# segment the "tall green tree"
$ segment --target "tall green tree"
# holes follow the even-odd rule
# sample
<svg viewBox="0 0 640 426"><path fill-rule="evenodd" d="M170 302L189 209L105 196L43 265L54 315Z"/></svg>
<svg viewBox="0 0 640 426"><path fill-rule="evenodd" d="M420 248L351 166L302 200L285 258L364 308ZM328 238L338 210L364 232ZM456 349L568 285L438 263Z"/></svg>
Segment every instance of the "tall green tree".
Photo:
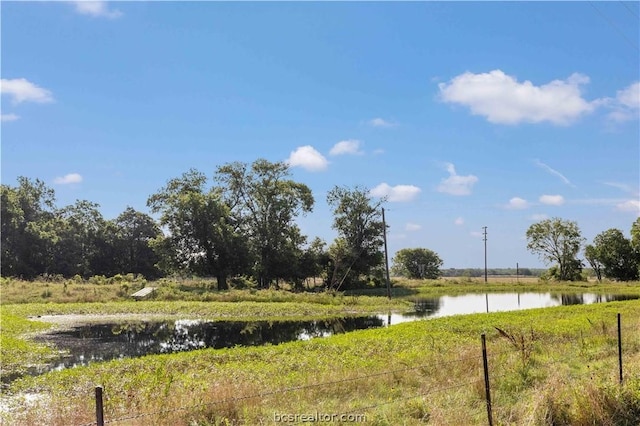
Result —
<svg viewBox="0 0 640 426"><path fill-rule="evenodd" d="M14 187L4 184L0 185L0 207L1 231L0 238L2 275L23 277L28 279L44 273L49 273L53 265L53 258L54 248L59 237L55 211L55 192L39 179L32 180L21 175L18 179L18 185Z"/></svg>
<svg viewBox="0 0 640 426"><path fill-rule="evenodd" d="M217 168L216 179L222 187L225 201L230 207L232 216L247 237L255 262L253 274L261 287L265 287L291 276L292 272L291 268L301 254L301 247L306 241L295 221L297 217L311 211L314 203L312 192L308 186L291 180L289 166L281 161L273 163L260 158L250 165L238 162L227 164Z"/></svg>
<svg viewBox="0 0 640 426"><path fill-rule="evenodd" d="M560 280L575 280L579 275L579 271L581 263L576 257L584 240L581 235L577 222L565 220L558 218L552 218L541 221L530 226L526 233L527 243L527 247L531 252L539 255L541 259L548 263L555 263L557 266L557 278Z"/></svg>
<svg viewBox="0 0 640 426"><path fill-rule="evenodd" d="M329 283L330 288L341 288L345 283L347 287L356 284L362 275L369 275L383 265L384 257L382 250L384 226L382 220L381 207L385 199L376 201L372 199L367 189L360 187L349 188L336 186L327 194L327 202L333 209L334 218L332 227L338 232L338 237L329 249L329 253L333 263Z"/></svg>
<svg viewBox="0 0 640 426"><path fill-rule="evenodd" d="M594 239L595 254L598 261L602 266L603 275L609 278L621 281L630 281L638 279L638 261L630 240L626 238L620 230L616 229L610 229L597 235Z"/></svg>
<svg viewBox="0 0 640 426"><path fill-rule="evenodd" d="M65 276L80 275L86 277L100 274L111 275L116 271L114 259L105 259L100 250L101 242L107 235L106 229L107 224L99 210L98 204L84 200L79 200L74 204L60 209L57 213L59 220L59 239L56 245L55 254L56 272Z"/></svg>
<svg viewBox="0 0 640 426"><path fill-rule="evenodd" d="M441 267L443 262L436 252L425 248L406 248L397 252L393 259L393 267L392 269L394 273L412 279L419 279L423 278L432 279L438 279L441 275Z"/></svg>
<svg viewBox="0 0 640 426"><path fill-rule="evenodd" d="M115 229L115 235L118 258L118 266L121 272L141 274L146 277L157 277L160 273L155 265L158 261L157 255L154 251L151 245L151 241L161 238L162 234L158 225L152 217L146 214L137 211L131 207L127 207L113 222Z"/></svg>
<svg viewBox="0 0 640 426"><path fill-rule="evenodd" d="M592 268L595 274L598 281L602 281L602 275L603 265L600 259L600 255L598 249L593 245L587 245L584 250L586 259Z"/></svg>
<svg viewBox="0 0 640 426"><path fill-rule="evenodd" d="M178 178L170 180L167 185L149 198L147 203L153 213L160 213L160 225L167 228L168 235L156 243L159 253L170 257L164 261L174 269L186 270L192 273L205 276L216 276L219 291L228 288L227 280L230 275L240 272L247 261L246 250L243 237L240 233L238 225L230 213L230 208L223 199L220 188L206 188L207 178L200 172L193 169Z"/></svg>

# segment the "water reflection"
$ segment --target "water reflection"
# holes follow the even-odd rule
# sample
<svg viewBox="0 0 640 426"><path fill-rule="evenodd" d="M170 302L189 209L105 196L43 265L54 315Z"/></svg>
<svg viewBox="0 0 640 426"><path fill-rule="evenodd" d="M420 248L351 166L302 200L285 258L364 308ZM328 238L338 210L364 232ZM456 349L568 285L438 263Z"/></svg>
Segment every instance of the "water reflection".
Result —
<svg viewBox="0 0 640 426"><path fill-rule="evenodd" d="M381 327L386 323L377 316L355 317L335 318L315 321L251 322L230 321L216 322L185 320L154 322L141 321L103 324L88 324L46 334L36 339L54 344L68 353L55 365L49 366L48 370L57 370L98 361L141 356L149 354L171 353L206 348L221 348L237 346L252 346L268 344L276 344L296 340L303 340L343 333L359 329Z"/></svg>
<svg viewBox="0 0 640 426"><path fill-rule="evenodd" d="M639 296L618 295L572 294L550 293L509 293L505 294L472 294L415 299L413 311L402 314L388 313L368 316L337 318L312 321L248 322L234 321L216 322L193 320L183 320L159 322L149 322L141 321L83 325L66 330L53 332L40 336L37 340L51 343L68 353L57 363L31 370L30 374L40 374L46 371L57 370L100 361L153 354L171 353L206 348L221 348L237 346L251 346L280 343L297 340L305 340L358 330L386 326L420 319L462 314L516 310L564 305L571 305L637 299ZM3 381L15 379L2 376Z"/></svg>
<svg viewBox="0 0 640 426"><path fill-rule="evenodd" d="M550 307L562 305L574 305L639 299L638 295L610 295L574 293L570 294L560 293L486 293L482 294L469 294L454 296L444 296L437 298L414 299L414 311L404 315L410 318L421 317L438 317L462 314L489 312L509 311L526 309Z"/></svg>

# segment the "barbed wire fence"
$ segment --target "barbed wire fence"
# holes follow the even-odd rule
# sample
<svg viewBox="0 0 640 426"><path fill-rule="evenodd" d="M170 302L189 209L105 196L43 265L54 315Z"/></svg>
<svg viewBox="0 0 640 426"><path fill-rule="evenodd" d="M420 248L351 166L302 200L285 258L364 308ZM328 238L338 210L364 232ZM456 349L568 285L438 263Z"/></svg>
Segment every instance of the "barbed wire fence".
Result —
<svg viewBox="0 0 640 426"><path fill-rule="evenodd" d="M190 405L111 418L105 418L104 394L109 392L100 386L95 387L96 420L76 426L103 426L107 424L123 424L127 422L157 419L179 412L187 412L229 404L241 403L256 399L260 400L277 395L303 391L330 386L411 372L420 372L424 375L437 369L447 368L452 372L456 364L463 363L465 368L472 365L478 374L478 378L465 380L455 383L447 383L441 386L429 386L409 395L398 396L382 402L357 406L350 409L332 414L331 420L339 422L366 418L364 414L378 408L416 399L439 393L449 392L458 389L472 387L477 390L482 389L486 411L486 424L493 426L495 412L504 417L506 408L496 406L493 397L497 389L495 385L501 379L509 375L506 371L500 374L496 373L501 364L502 356L517 354L524 357L528 349L525 345L533 343L523 340L521 346L514 344L507 349L493 350L487 347L486 334L482 333L480 337L481 349L477 355L472 355L456 353L458 357L436 363L422 364L329 381L275 389ZM588 359L599 359L616 355L615 372L615 382L622 386L625 379L623 341L624 336L638 336L638 327L623 326L620 314L617 314L617 323L613 328L608 324L591 324L594 329L601 328L589 336L581 332L569 342L580 346L581 357ZM546 356L544 365L568 365L577 358L559 356L554 357ZM594 373L588 369L586 371L575 373L573 377L582 377ZM631 349L637 348L640 344L635 342ZM590 347L597 351L591 352ZM602 349L603 344L607 345Z"/></svg>

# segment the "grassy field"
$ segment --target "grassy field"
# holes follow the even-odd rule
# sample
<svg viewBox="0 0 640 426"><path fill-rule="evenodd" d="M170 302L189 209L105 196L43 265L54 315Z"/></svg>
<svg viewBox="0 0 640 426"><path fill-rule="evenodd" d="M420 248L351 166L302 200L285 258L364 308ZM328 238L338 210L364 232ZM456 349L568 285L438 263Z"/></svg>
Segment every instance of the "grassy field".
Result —
<svg viewBox="0 0 640 426"><path fill-rule="evenodd" d="M104 387L106 420L127 425L183 425L278 424L277 419L293 419L295 414L345 415L344 419L363 420L372 425L433 425L487 424L479 334L486 332L495 424L640 425L640 301L627 301L499 313L466 315L434 319L273 346L206 350L113 361L20 379L3 391L0 415L3 424L22 425L40 424L79 425L96 421L93 394L96 384ZM277 294L236 290L210 296L217 302L160 300L144 302L95 301L91 303L5 303L5 286L22 286L18 281L2 285L2 348L3 370L9 365L27 364L47 355L46 350L21 338L47 326L24 318L28 315L59 313L154 313L213 318L257 318L338 315L348 312L372 312L383 307L404 310L410 305L401 301L388 303L387 298L320 294ZM438 281L397 283L396 290L407 296L488 291L478 283ZM631 285L582 283L585 287L561 284L562 291L629 294L638 294L638 282ZM624 386L617 385L616 313L623 314ZM538 284L490 283L490 291L513 291L513 285L534 286ZM52 294L47 299L56 301L58 288L48 282ZM549 291L543 283L538 291Z"/></svg>

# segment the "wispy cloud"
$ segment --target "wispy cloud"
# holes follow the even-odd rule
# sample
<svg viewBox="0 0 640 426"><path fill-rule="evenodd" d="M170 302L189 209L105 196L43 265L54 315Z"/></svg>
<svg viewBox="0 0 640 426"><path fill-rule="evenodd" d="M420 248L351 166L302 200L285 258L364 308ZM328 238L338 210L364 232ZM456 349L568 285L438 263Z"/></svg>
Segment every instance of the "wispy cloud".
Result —
<svg viewBox="0 0 640 426"><path fill-rule="evenodd" d="M11 97L14 104L18 104L24 102L47 103L53 102L53 97L51 91L38 86L24 78L20 78L16 79L0 79L0 91L3 95L7 95Z"/></svg>
<svg viewBox="0 0 640 426"><path fill-rule="evenodd" d="M545 170L549 173L560 178L564 183L572 187L576 186L566 177L563 174L556 170L552 168L538 159L534 159L534 164L541 168Z"/></svg>
<svg viewBox="0 0 640 426"><path fill-rule="evenodd" d="M540 221L548 219L550 217L546 214L542 213L538 213L536 214L532 214L529 218L530 220L535 221Z"/></svg>
<svg viewBox="0 0 640 426"><path fill-rule="evenodd" d="M76 173L69 173L64 176L60 177L56 177L53 182L55 183L53 184L62 184L60 185L71 184L80 183L83 181L83 177L80 174Z"/></svg>
<svg viewBox="0 0 640 426"><path fill-rule="evenodd" d="M102 17L112 19L118 18L122 16L122 12L116 9L109 9L108 2L104 1L92 1L88 0L86 1L70 1L74 6L77 13L94 17Z"/></svg>
<svg viewBox="0 0 640 426"><path fill-rule="evenodd" d="M627 201L620 203L619 202L616 206L617 211L627 212L632 212L636 214L638 216L640 216L640 200L627 200Z"/></svg>
<svg viewBox="0 0 640 426"><path fill-rule="evenodd" d="M368 121L367 123L372 127L385 128L395 127L397 124L394 122L383 119L384 118L379 118L374 118Z"/></svg>
<svg viewBox="0 0 640 426"><path fill-rule="evenodd" d="M478 178L476 176L472 175L463 176L456 173L455 166L451 163L446 163L446 169L449 173L449 177L442 180L440 184L437 188L437 191L453 195L462 196L471 194L472 187L478 182Z"/></svg>
<svg viewBox="0 0 640 426"><path fill-rule="evenodd" d="M9 122L18 120L20 118L18 115L14 114L1 114L0 117L0 121L3 122Z"/></svg>
<svg viewBox="0 0 640 426"><path fill-rule="evenodd" d="M454 224L458 226L460 226L464 224L464 219L462 217L458 217L454 220Z"/></svg>
<svg viewBox="0 0 640 426"><path fill-rule="evenodd" d="M563 196L561 195L542 195L539 199L540 203L547 205L553 205L558 206L564 204L565 201Z"/></svg>
<svg viewBox="0 0 640 426"><path fill-rule="evenodd" d="M505 206L505 208L513 210L520 210L529 208L531 205L528 201L522 198L518 197L514 197L509 200L509 201Z"/></svg>
<svg viewBox="0 0 640 426"><path fill-rule="evenodd" d="M411 201L416 198L421 191L419 187L412 185L401 185L391 186L386 183L381 183L370 191L370 195L381 198L386 197L389 202L406 202Z"/></svg>
<svg viewBox="0 0 640 426"><path fill-rule="evenodd" d="M637 187L634 187L625 183L624 183L608 181L606 182L601 182L602 184L615 188L632 195L636 197L640 196L640 192Z"/></svg>
<svg viewBox="0 0 640 426"><path fill-rule="evenodd" d="M330 150L329 154L333 156L349 154L354 155L359 155L364 153L360 150L362 143L358 140L351 139L338 142Z"/></svg>
<svg viewBox="0 0 640 426"><path fill-rule="evenodd" d="M609 119L618 122L622 122L640 118L640 81L633 83L624 89L617 92L615 99L609 100L608 105L613 109L608 115Z"/></svg>
<svg viewBox="0 0 640 426"><path fill-rule="evenodd" d="M422 226L418 224L410 222L405 225L405 230L408 231L414 232L422 229Z"/></svg>
<svg viewBox="0 0 640 426"><path fill-rule="evenodd" d="M323 155L310 145L302 146L291 152L289 158L285 161L292 167L299 167L312 172L322 171L328 168L328 161Z"/></svg>
<svg viewBox="0 0 640 426"><path fill-rule="evenodd" d="M440 98L445 102L467 106L472 114L482 116L492 123L514 125L524 122L535 123L548 122L558 125L566 125L593 111L602 101L589 102L581 96L581 86L589 82L589 77L575 73L565 80L557 80L538 86L529 81L520 82L515 78L497 69L486 73L476 74L469 72L456 76L447 83L439 83Z"/></svg>

